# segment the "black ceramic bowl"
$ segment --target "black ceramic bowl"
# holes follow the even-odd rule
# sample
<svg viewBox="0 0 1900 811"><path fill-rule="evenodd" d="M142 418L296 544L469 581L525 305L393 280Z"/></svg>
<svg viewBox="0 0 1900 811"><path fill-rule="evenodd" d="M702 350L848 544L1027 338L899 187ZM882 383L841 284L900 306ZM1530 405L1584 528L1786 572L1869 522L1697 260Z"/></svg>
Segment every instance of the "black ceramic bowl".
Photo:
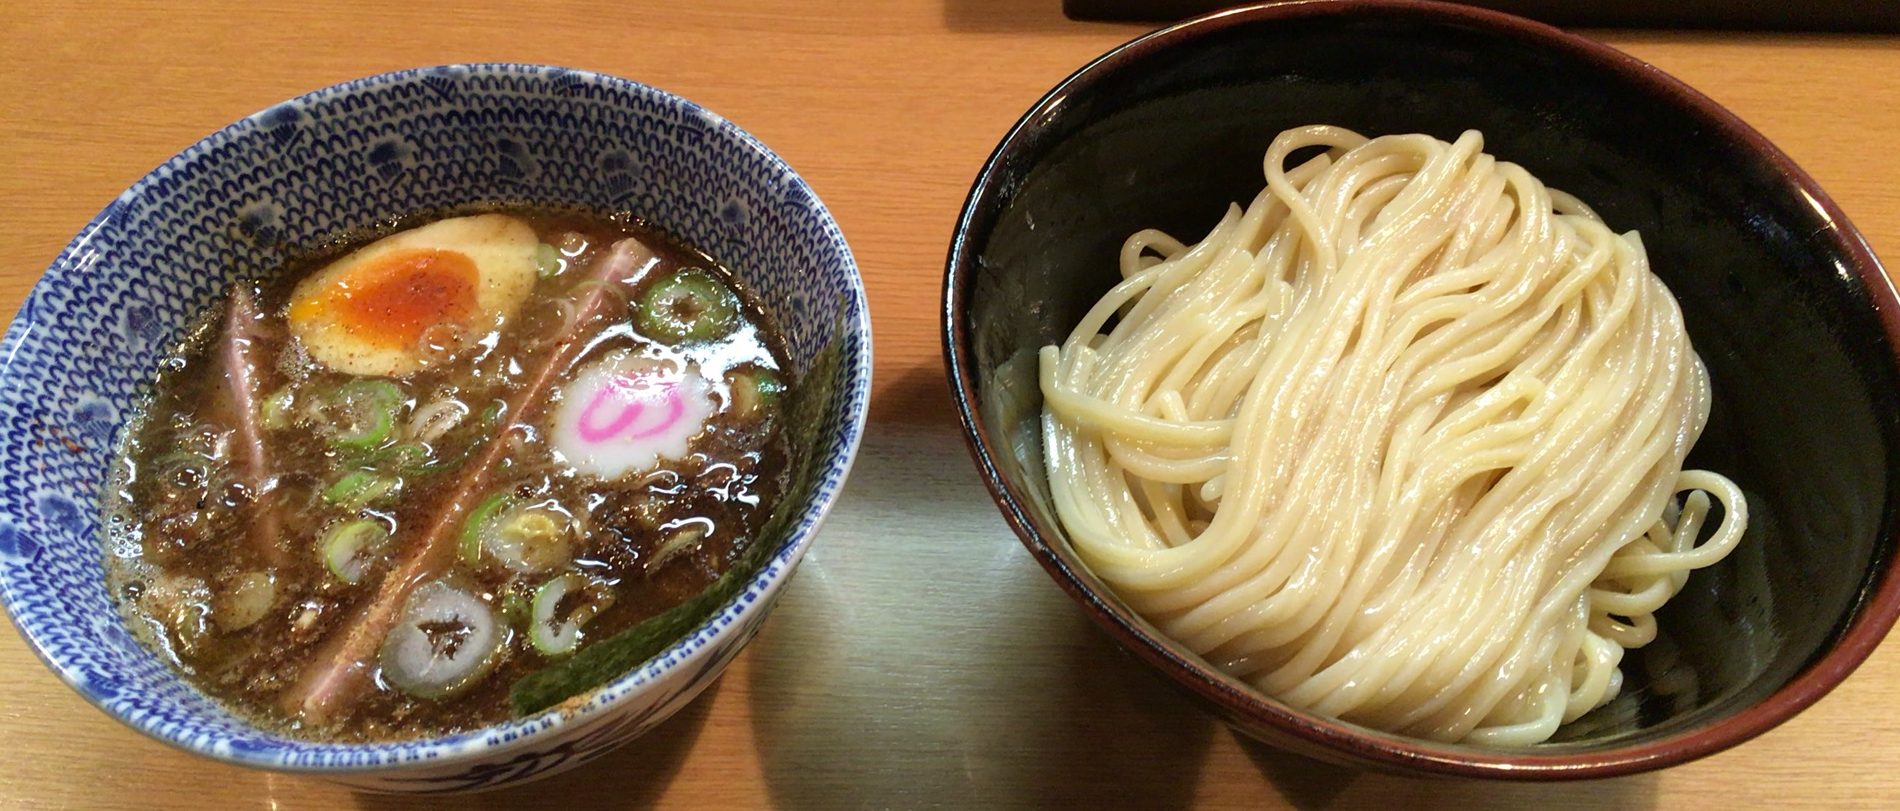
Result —
<svg viewBox="0 0 1900 811"><path fill-rule="evenodd" d="M1397 1L1296 3L1240 8L1195 19L1130 42L1075 73L1033 107L1000 144L972 188L949 254L945 293L945 346L951 382L976 460L1003 513L1054 579L1127 649L1197 695L1238 728L1265 741L1330 760L1421 772L1532 779L1600 777L1662 767L1711 753L1758 735L1815 701L1867 657L1900 611L1895 559L1896 486L1889 474L1900 454L1895 349L1900 323L1894 290L1860 235L1812 180L1756 132L1709 100L1650 66L1602 45L1521 19L1455 5ZM1536 747L1502 750L1430 743L1297 712L1223 675L1136 616L1077 559L1051 509L1041 468L1036 350L1059 340L1116 278L1116 250L1131 231L1154 226L1191 240L1205 233L1230 201L1246 201L1262 186L1261 155L1277 131L1305 123L1337 123L1368 134L1426 132L1448 140L1470 127L1485 133L1487 149L1592 204L1614 228L1640 230L1656 271L1679 298L1691 336L1713 379L1715 410L1690 462L1728 474L1748 493L1752 521L1742 547L1718 566L1696 573L1659 619L1671 642L1630 653L1622 696Z"/></svg>

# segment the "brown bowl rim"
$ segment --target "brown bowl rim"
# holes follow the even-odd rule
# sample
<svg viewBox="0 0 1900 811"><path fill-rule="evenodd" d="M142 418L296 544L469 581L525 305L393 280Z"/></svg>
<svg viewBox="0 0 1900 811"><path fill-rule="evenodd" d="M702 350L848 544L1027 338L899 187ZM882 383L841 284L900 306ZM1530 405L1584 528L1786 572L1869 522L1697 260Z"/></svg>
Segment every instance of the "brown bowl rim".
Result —
<svg viewBox="0 0 1900 811"><path fill-rule="evenodd" d="M1227 713L1264 726L1273 733L1309 741L1365 765L1449 776L1520 780L1602 779L1664 768L1716 753L1761 735L1817 701L1864 661L1900 616L1900 557L1878 558L1863 581L1848 624L1825 651L1786 684L1756 704L1693 729L1641 744L1559 754L1540 754L1532 750L1489 751L1398 736L1295 710L1257 693L1186 652L1112 598L1105 599L1044 539L1022 507L1022 496L1004 479L992 458L993 441L975 414L965 315L977 249L968 232L974 219L1001 204L993 175L1003 158L1027 144L1065 96L1120 71L1134 69L1149 55L1185 45L1206 34L1250 23L1331 17L1388 16L1474 28L1560 52L1690 112L1718 138L1736 143L1809 199L1826 225L1827 236L1865 287L1891 346L1900 346L1900 297L1861 233L1812 178L1756 130L1706 96L1649 64L1604 44L1541 23L1498 12L1430 0L1299 0L1239 6L1184 20L1119 45L1068 76L1027 111L994 150L975 179L958 219L948 254L943 297L943 340L947 374L969 450L998 509L1041 566L1124 648ZM1881 533L1887 537L1893 514L1890 502Z"/></svg>

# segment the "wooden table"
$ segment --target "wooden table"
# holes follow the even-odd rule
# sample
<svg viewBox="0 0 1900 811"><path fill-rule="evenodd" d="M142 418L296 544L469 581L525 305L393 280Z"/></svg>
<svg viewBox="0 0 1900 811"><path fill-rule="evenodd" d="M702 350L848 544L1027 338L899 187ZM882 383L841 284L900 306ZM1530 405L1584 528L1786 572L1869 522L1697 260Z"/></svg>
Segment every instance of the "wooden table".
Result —
<svg viewBox="0 0 1900 811"><path fill-rule="evenodd" d="M940 362L937 311L945 243L971 178L1002 133L1040 94L1073 69L1141 28L1065 21L1056 0L918 0L551 3L319 2L64 4L15 0L0 8L0 310L10 314L69 237L108 200L179 149L234 119L314 88L394 68L501 59L570 65L635 78L695 99L746 127L798 167L837 214L863 266L874 313L878 370L871 429L843 500L765 630L708 694L652 735L572 774L518 789L439 803L442 807L683 807L1148 806L1441 807L1846 806L1900 798L1900 643L1885 647L1839 690L1792 722L1739 749L1658 774L1587 784L1536 786L1417 781L1323 766L1245 741L1196 709L1097 634L1029 559L983 493L954 424ZM1900 255L1900 41L1879 38L1609 32L1601 37L1687 81L1751 122L1811 171L1890 260ZM38 663L16 634L0 631L0 806L108 808L396 808L429 803L353 794L325 783L216 765L147 740L89 707Z"/></svg>

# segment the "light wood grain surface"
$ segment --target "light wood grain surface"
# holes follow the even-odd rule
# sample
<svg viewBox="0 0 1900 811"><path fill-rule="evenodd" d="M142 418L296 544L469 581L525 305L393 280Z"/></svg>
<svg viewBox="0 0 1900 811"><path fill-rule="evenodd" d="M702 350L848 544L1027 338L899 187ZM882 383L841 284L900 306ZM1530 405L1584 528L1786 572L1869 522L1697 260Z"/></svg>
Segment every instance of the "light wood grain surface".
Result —
<svg viewBox="0 0 1900 811"><path fill-rule="evenodd" d="M1188 704L1096 633L1019 547L981 490L947 404L936 317L946 239L973 173L1014 118L1067 72L1143 29L1063 20L1057 0L935 0L471 3L275 2L64 3L8 0L0 13L0 314L11 314L57 251L106 201L181 148L232 120L311 89L385 70L449 62L503 60L561 64L631 77L695 99L749 129L799 168L837 215L863 267L878 335L873 425L844 498L763 633L708 694L653 734L577 772L515 790L436 803L442 807L828 807L1006 806L1394 808L1427 807L1879 807L1900 798L1900 644L1886 646L1840 689L1794 721L1741 748L1661 773L1598 783L1534 786L1408 780L1323 766L1246 742ZM1900 254L1900 39L1610 32L1597 35L1685 80L1745 118L1812 172L1884 254ZM246 771L197 759L146 739L92 709L41 666L15 633L0 630L0 806L40 808L405 808L430 804L358 794L313 780Z"/></svg>

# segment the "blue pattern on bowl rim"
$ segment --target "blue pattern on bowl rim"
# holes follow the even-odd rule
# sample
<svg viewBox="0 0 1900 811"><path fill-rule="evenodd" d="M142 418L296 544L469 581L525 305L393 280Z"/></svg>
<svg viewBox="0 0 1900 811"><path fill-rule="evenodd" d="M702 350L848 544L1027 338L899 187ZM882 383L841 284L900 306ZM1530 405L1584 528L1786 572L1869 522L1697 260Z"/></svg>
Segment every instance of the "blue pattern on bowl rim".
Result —
<svg viewBox="0 0 1900 811"><path fill-rule="evenodd" d="M33 288L0 343L0 601L38 656L85 698L130 726L178 747L241 765L321 774L359 787L401 791L462 791L516 782L576 765L652 727L696 696L750 639L838 493L858 444L868 404L871 357L869 314L857 267L834 220L803 180L760 142L723 118L686 100L628 80L566 68L475 63L398 71L318 90L240 120L180 152L112 202L77 235ZM276 736L239 719L186 684L130 635L103 588L97 496L121 426L180 330L240 274L277 267L285 245L308 245L406 212L448 209L497 200L633 212L720 258L767 304L799 369L828 347L838 351L833 399L811 455L812 491L792 529L748 588L699 628L647 663L574 704L480 730L411 742L368 744L315 743Z"/></svg>

